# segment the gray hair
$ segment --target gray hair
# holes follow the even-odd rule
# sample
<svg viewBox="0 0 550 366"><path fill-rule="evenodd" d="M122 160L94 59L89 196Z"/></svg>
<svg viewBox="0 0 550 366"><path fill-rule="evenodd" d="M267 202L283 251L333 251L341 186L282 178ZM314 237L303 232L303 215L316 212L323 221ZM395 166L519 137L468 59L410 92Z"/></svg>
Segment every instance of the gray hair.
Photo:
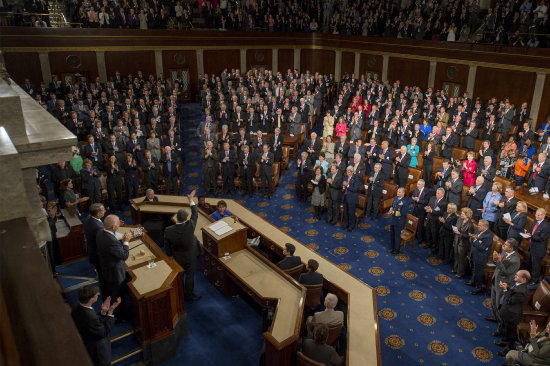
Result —
<svg viewBox="0 0 550 366"><path fill-rule="evenodd" d="M338 299L336 295L331 293L328 293L325 298L325 303L326 307L330 309L334 309L336 306L338 302Z"/></svg>

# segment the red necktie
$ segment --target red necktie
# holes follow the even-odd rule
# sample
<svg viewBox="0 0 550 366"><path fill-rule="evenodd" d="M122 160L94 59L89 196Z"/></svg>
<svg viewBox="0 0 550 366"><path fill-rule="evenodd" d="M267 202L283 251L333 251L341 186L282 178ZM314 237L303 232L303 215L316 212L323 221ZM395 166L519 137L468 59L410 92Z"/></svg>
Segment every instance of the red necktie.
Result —
<svg viewBox="0 0 550 366"><path fill-rule="evenodd" d="M532 230L531 235L531 236L534 235L534 234L537 229L539 225L539 221L537 221Z"/></svg>
<svg viewBox="0 0 550 366"><path fill-rule="evenodd" d="M507 257L507 254L509 253L505 253L502 259L502 263Z"/></svg>

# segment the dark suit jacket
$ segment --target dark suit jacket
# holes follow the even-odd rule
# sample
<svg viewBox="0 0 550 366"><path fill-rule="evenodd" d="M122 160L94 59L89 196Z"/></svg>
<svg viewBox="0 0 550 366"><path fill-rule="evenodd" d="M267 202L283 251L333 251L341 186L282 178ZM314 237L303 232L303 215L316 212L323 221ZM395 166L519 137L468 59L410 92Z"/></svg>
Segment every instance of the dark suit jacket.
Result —
<svg viewBox="0 0 550 366"><path fill-rule="evenodd" d="M77 303L72 310L71 315L86 348L94 365L98 365L103 366L110 365L111 361L111 346L109 336L110 330L114 323L114 317L110 316L104 316L96 314L94 310L85 307Z"/></svg>
<svg viewBox="0 0 550 366"><path fill-rule="evenodd" d="M431 191L428 187L424 187L423 191L422 189L422 194L419 196L419 190L417 187L413 192L412 197L419 197L419 198L418 202L413 201L414 207L413 205L413 210L412 214L417 217L421 218L425 217L426 213L424 207L428 205L430 200Z"/></svg>
<svg viewBox="0 0 550 366"><path fill-rule="evenodd" d="M519 269L520 265L520 260L519 256L517 252L513 252L512 254L506 256L506 259L503 261L495 261L495 271L493 275L493 282L497 287L500 281L508 283L510 286L514 283L514 279L515 275ZM503 251L501 259L504 255L504 251Z"/></svg>
<svg viewBox="0 0 550 366"><path fill-rule="evenodd" d="M336 201L340 201L342 192L342 183L343 175L341 171L337 171L337 172L333 178L331 172L327 173L327 177L332 177L333 179L332 183L328 184L328 196L329 200Z"/></svg>
<svg viewBox="0 0 550 366"><path fill-rule="evenodd" d="M93 164L93 165L97 166L97 164L102 162L103 159L102 154L102 149L100 143L96 141L95 143L94 141L94 149L97 154L94 158L92 155L92 151L93 153L92 147L89 143L84 146L82 154L83 158L87 158L91 160ZM96 163L96 159L97 157L97 161Z"/></svg>
<svg viewBox="0 0 550 366"><path fill-rule="evenodd" d="M470 238L472 246L471 251L471 259L472 263L483 265L483 264L487 263L490 254L490 250L492 246L493 238L491 231L488 229L483 232L481 236L476 239ZM475 235L479 234L479 230L475 230Z"/></svg>
<svg viewBox="0 0 550 366"><path fill-rule="evenodd" d="M198 217L198 211L196 205L192 205L191 208L191 217L186 222L167 227L164 234L164 244L167 255L175 257L176 261L181 264L186 264L194 261L200 252L199 245L194 233Z"/></svg>
<svg viewBox="0 0 550 366"><path fill-rule="evenodd" d="M362 182L360 182L360 178L355 174L354 174L349 178L349 183L347 187L347 194L345 194L343 198L348 202L351 203L355 202L356 203L358 199L358 189L359 191L361 184L362 186ZM343 177L344 181L347 180L347 177Z"/></svg>
<svg viewBox="0 0 550 366"><path fill-rule="evenodd" d="M84 231L86 239L87 254L91 263L95 266L99 266L99 260L97 250L96 235L104 228L103 223L90 215L89 215L84 223Z"/></svg>
<svg viewBox="0 0 550 366"><path fill-rule="evenodd" d="M545 162L542 166L541 171L537 173L535 177L533 178L534 174L534 170L531 175L530 185L538 188L539 192L543 191L545 188L546 181L548 177L550 174L550 163L546 161ZM535 164L533 164L538 166L538 162Z"/></svg>
<svg viewBox="0 0 550 366"><path fill-rule="evenodd" d="M302 350L303 354L315 361L322 363L327 366L339 366L344 363L343 359L337 353L334 348L326 344L321 344L317 343L312 339L306 338L302 345Z"/></svg>
<svg viewBox="0 0 550 366"><path fill-rule="evenodd" d="M128 246L124 245L109 232L103 230L98 232L96 238L99 260L101 265L103 277L107 283L121 284L125 281L126 271L125 260L129 257L129 250Z"/></svg>
<svg viewBox="0 0 550 366"><path fill-rule="evenodd" d="M275 161L281 161L282 157L283 136L281 133L277 138L277 142L275 145L275 134L270 135L269 144L271 147L271 151L273 152Z"/></svg>
<svg viewBox="0 0 550 366"><path fill-rule="evenodd" d="M527 216L524 212L518 215L516 211L514 211L510 214L512 218L512 222L513 226L509 225L507 233L507 237L516 239L519 243L523 240L519 233L523 233L526 225L527 220Z"/></svg>
<svg viewBox="0 0 550 366"><path fill-rule="evenodd" d="M322 284L323 282L323 275L319 273L313 272L308 272L300 274L299 279L299 283L306 285L315 285Z"/></svg>
<svg viewBox="0 0 550 366"><path fill-rule="evenodd" d="M462 203L462 197L463 181L459 178L458 177L454 183L452 183L452 179L450 180L451 184L450 188L446 188L447 194L447 201L450 203L454 203L456 204L458 209L460 210Z"/></svg>
<svg viewBox="0 0 550 366"><path fill-rule="evenodd" d="M443 216L446 212L447 208L447 201L443 197L438 203L435 207L435 203L437 199L434 195L430 200L428 206L432 207L432 211L429 215L430 220L434 221L439 222L439 217ZM439 210L436 209L439 208Z"/></svg>
<svg viewBox="0 0 550 366"><path fill-rule="evenodd" d="M502 319L509 323L515 324L519 324L521 322L523 311L523 304L525 300L527 292L527 284L525 283L517 286L511 287L505 292L503 292L504 297L499 312Z"/></svg>
<svg viewBox="0 0 550 366"><path fill-rule="evenodd" d="M475 216L477 210L483 208L483 201L485 197L488 192L489 191L485 185L479 187L477 191L472 195L471 196L469 192L466 194L470 196L471 197L468 199L467 206L469 208L473 210Z"/></svg>
<svg viewBox="0 0 550 366"><path fill-rule="evenodd" d="M161 162L163 163L163 167L162 172L164 177L178 177L178 173L177 168L178 158L176 154L170 154L170 163L167 159L167 158L166 154L163 154L161 158ZM168 165L171 164L171 168L170 172L168 169Z"/></svg>
<svg viewBox="0 0 550 366"><path fill-rule="evenodd" d="M222 161L225 159L226 155L225 150L220 151L219 160L221 164L221 168L222 176L235 174L234 173L235 169L235 164L236 160L235 153L233 149L228 150L228 161L226 162Z"/></svg>
<svg viewBox="0 0 550 366"><path fill-rule="evenodd" d="M533 234L532 233L533 229L536 224L536 220L533 224L528 233L532 235L530 244L529 249L532 256L542 258L546 254L547 244L548 240L550 236L550 224L544 219Z"/></svg>
<svg viewBox="0 0 550 366"><path fill-rule="evenodd" d="M264 153L260 154L257 155L258 161L260 165L260 176L264 175L271 178L274 174L273 170L273 166L274 158L273 153L269 152L268 151L267 160L262 160L262 155L263 157Z"/></svg>
<svg viewBox="0 0 550 366"><path fill-rule="evenodd" d="M298 256L289 256L282 259L282 260L277 263L277 266L282 269L290 269L295 267L301 264L301 258Z"/></svg>
<svg viewBox="0 0 550 366"><path fill-rule="evenodd" d="M372 182L369 181L368 186L368 194L370 195L372 194L374 198L375 197L381 197L383 196L383 192L384 182L386 178L383 171L381 169L380 171L377 175L375 180ZM375 171L371 172L370 177L374 177Z"/></svg>

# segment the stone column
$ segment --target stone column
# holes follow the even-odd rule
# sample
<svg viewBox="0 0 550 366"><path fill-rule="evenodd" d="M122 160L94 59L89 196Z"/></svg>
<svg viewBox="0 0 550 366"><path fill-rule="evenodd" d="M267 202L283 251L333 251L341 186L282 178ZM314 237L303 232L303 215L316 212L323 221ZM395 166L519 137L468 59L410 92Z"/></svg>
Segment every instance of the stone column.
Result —
<svg viewBox="0 0 550 366"><path fill-rule="evenodd" d="M388 74L389 56L387 55L383 55L383 59L382 72L381 81L384 82L387 80L388 80Z"/></svg>
<svg viewBox="0 0 550 366"><path fill-rule="evenodd" d="M335 64L334 77L335 81L339 82L341 79L341 74L342 56L342 52L341 50L337 50L336 52L335 59Z"/></svg>
<svg viewBox="0 0 550 366"><path fill-rule="evenodd" d="M154 51L155 57L155 67L157 76L159 76L161 73L164 74L163 63L162 51L160 50L156 50Z"/></svg>
<svg viewBox="0 0 550 366"><path fill-rule="evenodd" d="M540 104L544 87L546 76L546 74L542 73L537 73L537 75L530 108L530 117L533 121L532 126L534 128L537 126L539 121L537 121L540 109Z"/></svg>
<svg viewBox="0 0 550 366"><path fill-rule="evenodd" d="M245 49L240 49L240 69L242 74L244 74L247 70L247 65L246 58L247 50Z"/></svg>
<svg viewBox="0 0 550 366"><path fill-rule="evenodd" d="M42 80L47 84L52 81L51 69L48 54L47 52L39 52L39 57L42 75Z"/></svg>
<svg viewBox="0 0 550 366"><path fill-rule="evenodd" d="M203 50L201 49L197 49L196 52L197 65L197 69L198 75L203 75L204 73L204 63Z"/></svg>
<svg viewBox="0 0 550 366"><path fill-rule="evenodd" d="M428 83L428 87L434 88L435 81L435 77L437 65L437 62L435 61L430 61L429 72Z"/></svg>
<svg viewBox="0 0 550 366"><path fill-rule="evenodd" d="M466 90L469 94L471 97L473 94L474 90L477 70L477 66L475 65L470 65L469 70L467 85Z"/></svg>
<svg viewBox="0 0 550 366"><path fill-rule="evenodd" d="M276 48L274 49L272 49L272 71L275 76L278 71L278 49Z"/></svg>
<svg viewBox="0 0 550 366"><path fill-rule="evenodd" d="M296 69L300 71L301 73L300 66L300 61L301 49L299 48L295 48L294 51L294 69Z"/></svg>
<svg viewBox="0 0 550 366"><path fill-rule="evenodd" d="M95 52L96 56L98 71L98 76L99 76L101 80L106 82L108 79L107 72L106 68L105 55L103 51L97 51Z"/></svg>
<svg viewBox="0 0 550 366"><path fill-rule="evenodd" d="M360 67L360 63L361 55L359 52L355 52L354 70L355 77L358 78L359 78Z"/></svg>

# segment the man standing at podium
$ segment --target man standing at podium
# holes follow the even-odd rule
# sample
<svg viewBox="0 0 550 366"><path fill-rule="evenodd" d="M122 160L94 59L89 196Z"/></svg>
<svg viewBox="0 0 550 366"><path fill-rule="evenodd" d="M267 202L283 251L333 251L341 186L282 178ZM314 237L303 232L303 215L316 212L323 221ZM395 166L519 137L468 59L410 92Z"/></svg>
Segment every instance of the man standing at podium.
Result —
<svg viewBox="0 0 550 366"><path fill-rule="evenodd" d="M194 287L194 274L196 266L196 260L200 253L199 245L194 233L198 217L198 211L193 200L196 191L194 190L187 196L191 210L191 217L189 218L187 210L183 209L178 209L176 217L176 224L166 228L164 235L164 244L167 255L173 258L183 267L185 276L184 291L185 300L199 300L202 296L193 293Z"/></svg>

